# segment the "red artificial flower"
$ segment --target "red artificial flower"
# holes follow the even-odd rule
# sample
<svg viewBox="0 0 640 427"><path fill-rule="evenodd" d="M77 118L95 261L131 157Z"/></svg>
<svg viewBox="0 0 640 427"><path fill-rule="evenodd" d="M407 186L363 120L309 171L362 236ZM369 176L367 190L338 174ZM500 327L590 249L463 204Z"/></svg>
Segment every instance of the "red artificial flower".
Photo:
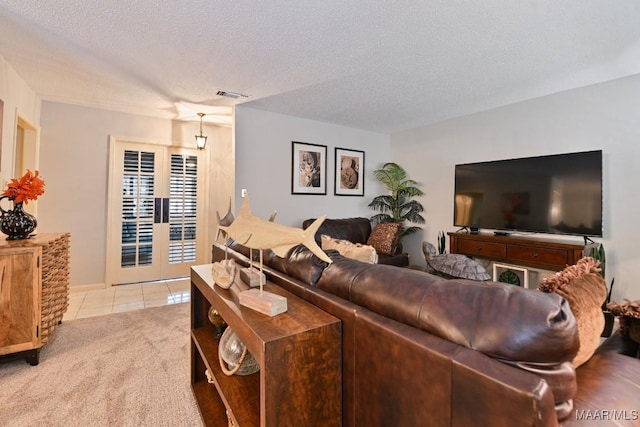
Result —
<svg viewBox="0 0 640 427"><path fill-rule="evenodd" d="M44 194L44 188L45 182L39 176L39 171L32 172L29 170L19 179L12 178L7 187L9 187L1 195L6 196L14 201L14 203L19 203L23 202L27 204L29 200L36 200L40 195Z"/></svg>

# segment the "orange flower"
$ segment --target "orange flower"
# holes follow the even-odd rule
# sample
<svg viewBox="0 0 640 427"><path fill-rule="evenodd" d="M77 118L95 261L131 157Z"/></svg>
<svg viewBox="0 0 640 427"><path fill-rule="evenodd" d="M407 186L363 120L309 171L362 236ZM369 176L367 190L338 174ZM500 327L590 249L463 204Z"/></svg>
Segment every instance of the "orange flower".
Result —
<svg viewBox="0 0 640 427"><path fill-rule="evenodd" d="M2 194L3 196L7 196L16 203L24 202L26 205L29 200L36 200L40 195L44 194L44 188L45 182L39 176L39 171L36 170L33 174L29 169L19 180L14 178L10 182L7 187L8 187Z"/></svg>

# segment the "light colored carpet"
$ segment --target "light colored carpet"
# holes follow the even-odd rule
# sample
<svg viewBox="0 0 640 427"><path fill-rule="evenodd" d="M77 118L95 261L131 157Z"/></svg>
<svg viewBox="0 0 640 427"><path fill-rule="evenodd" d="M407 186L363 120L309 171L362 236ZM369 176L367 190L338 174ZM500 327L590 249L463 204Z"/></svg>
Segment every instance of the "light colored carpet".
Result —
<svg viewBox="0 0 640 427"><path fill-rule="evenodd" d="M0 364L0 426L203 426L190 385L190 366L189 303L179 304L64 322L57 328L41 352L39 365L31 366L22 359Z"/></svg>

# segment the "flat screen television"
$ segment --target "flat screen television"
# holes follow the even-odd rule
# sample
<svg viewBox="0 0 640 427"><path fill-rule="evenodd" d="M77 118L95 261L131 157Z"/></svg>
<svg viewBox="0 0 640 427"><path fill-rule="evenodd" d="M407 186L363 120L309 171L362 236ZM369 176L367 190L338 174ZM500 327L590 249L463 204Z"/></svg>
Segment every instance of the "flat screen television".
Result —
<svg viewBox="0 0 640 427"><path fill-rule="evenodd" d="M490 229L502 232L528 232L602 237L602 150L455 165L454 225L472 229Z"/></svg>

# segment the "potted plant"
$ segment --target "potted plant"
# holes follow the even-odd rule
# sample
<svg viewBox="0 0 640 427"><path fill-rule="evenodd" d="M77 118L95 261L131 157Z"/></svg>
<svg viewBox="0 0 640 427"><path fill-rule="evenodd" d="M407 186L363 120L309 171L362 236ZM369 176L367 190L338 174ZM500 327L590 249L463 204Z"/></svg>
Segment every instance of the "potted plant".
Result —
<svg viewBox="0 0 640 427"><path fill-rule="evenodd" d="M383 168L373 171L377 180L386 186L390 193L386 195L380 195L374 198L368 206L372 209L381 212L370 218L374 224L393 222L407 222L424 225L425 221L421 214L424 210L423 206L413 198L424 194L416 181L407 178L407 174L405 170L397 164L392 162L384 163ZM399 237L400 241L406 236L416 232L421 228L416 226L402 226Z"/></svg>

